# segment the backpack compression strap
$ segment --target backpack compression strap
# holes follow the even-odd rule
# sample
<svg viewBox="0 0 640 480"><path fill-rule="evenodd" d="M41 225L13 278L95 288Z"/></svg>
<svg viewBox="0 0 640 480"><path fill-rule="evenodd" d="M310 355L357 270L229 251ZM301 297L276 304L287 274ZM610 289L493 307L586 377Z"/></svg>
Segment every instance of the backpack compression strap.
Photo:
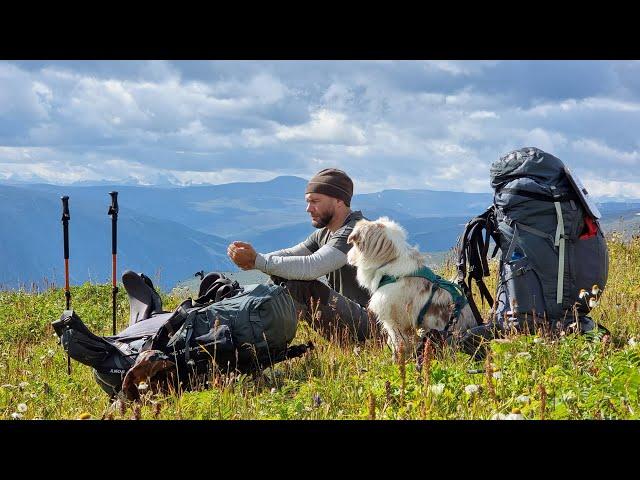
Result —
<svg viewBox="0 0 640 480"><path fill-rule="evenodd" d="M564 223L561 205L560 203L561 199L559 195L554 195L554 202L557 218L557 225L554 245L558 247L559 257L557 281L557 289L556 302L561 305L563 303L564 285L565 249L565 232ZM555 187L550 187L555 194Z"/></svg>
<svg viewBox="0 0 640 480"><path fill-rule="evenodd" d="M459 238L458 244L457 283L464 293L478 325L483 323L481 315L473 298L471 287L471 279L475 280L482 299L493 305L493 298L482 278L491 275L487 259L487 255L491 237L494 241L496 246L492 254L493 259L499 247L499 237L496 232L496 223L494 207L492 205L482 214L468 222L463 233ZM483 237L482 230L486 230ZM469 268L467 273L467 263Z"/></svg>

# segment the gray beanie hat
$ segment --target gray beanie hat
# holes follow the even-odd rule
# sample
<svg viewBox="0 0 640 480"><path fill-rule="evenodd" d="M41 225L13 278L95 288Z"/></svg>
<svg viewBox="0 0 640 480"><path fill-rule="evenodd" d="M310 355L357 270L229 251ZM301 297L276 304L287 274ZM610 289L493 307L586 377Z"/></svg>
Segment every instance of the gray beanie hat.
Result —
<svg viewBox="0 0 640 480"><path fill-rule="evenodd" d="M306 187L305 194L310 193L319 193L343 200L346 206L350 206L350 202L353 194L353 183L349 176L344 171L333 168L328 168L320 171L311 178Z"/></svg>

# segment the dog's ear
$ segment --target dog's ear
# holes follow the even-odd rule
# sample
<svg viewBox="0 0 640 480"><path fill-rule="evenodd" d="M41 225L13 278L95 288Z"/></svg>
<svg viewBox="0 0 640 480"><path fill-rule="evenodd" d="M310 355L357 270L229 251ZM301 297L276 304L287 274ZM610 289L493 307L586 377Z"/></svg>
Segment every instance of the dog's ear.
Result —
<svg viewBox="0 0 640 480"><path fill-rule="evenodd" d="M364 219L360 219L355 225L351 233L347 239L347 243L356 245L360 246L366 235L366 229L370 222Z"/></svg>
<svg viewBox="0 0 640 480"><path fill-rule="evenodd" d="M366 228L362 228L357 243L358 248L363 254L363 256L371 261L375 261L381 264L389 262L398 257L398 252L393 242L387 234L387 226L377 221L367 223Z"/></svg>

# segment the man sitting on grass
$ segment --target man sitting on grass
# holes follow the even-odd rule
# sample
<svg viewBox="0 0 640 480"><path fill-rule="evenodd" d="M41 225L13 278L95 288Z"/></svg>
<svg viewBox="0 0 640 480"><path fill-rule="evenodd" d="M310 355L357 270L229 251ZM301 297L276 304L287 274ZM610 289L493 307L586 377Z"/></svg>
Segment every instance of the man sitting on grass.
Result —
<svg viewBox="0 0 640 480"><path fill-rule="evenodd" d="M361 211L352 211L350 205L353 189L353 183L346 173L337 169L330 168L320 171L309 181L305 191L305 197L312 224L317 230L301 243L292 247L265 254L257 253L249 243L235 241L229 245L227 252L232 261L243 270L257 269L271 276L272 281L279 284L285 284L293 298L298 312L303 314L323 335L341 338L345 329L350 337L361 341L374 334L375 320L366 309L369 298L368 293L357 284L356 269L347 263L347 254L351 246L346 242L357 221L363 218ZM327 275L328 286L317 278Z"/></svg>

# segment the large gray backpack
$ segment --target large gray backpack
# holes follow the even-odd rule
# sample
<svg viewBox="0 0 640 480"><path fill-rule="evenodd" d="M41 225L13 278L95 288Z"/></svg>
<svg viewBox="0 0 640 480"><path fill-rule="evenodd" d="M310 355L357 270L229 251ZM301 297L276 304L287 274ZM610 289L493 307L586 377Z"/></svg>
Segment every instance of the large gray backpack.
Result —
<svg viewBox="0 0 640 480"><path fill-rule="evenodd" d="M493 163L490 169L491 184L495 192L493 203L486 212L470 221L459 240L458 281L468 298L479 324L483 322L471 293L472 280L478 285L481 297L492 305L492 322L502 327L508 321L531 327L545 325L554 328L564 328L571 325L579 331L589 331L597 326L588 316L594 299L598 299L606 284L608 273L608 253L605 239L598 221L600 214L580 182L558 158L536 148L523 148L509 153ZM499 282L494 301L482 278L489 275L488 256L490 243L495 243L492 257L500 250Z"/></svg>

